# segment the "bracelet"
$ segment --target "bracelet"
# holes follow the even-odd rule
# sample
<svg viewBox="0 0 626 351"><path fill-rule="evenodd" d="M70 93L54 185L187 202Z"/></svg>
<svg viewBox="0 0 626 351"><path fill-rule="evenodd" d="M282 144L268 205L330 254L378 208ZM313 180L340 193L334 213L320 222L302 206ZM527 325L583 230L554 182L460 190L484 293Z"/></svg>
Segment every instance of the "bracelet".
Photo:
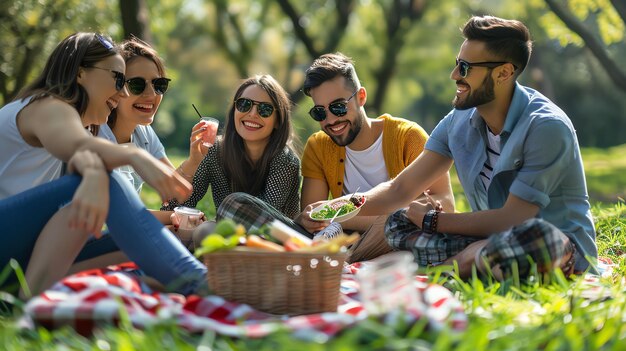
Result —
<svg viewBox="0 0 626 351"><path fill-rule="evenodd" d="M437 229L438 215L441 211L433 210L429 210L424 216L422 224L422 231L425 233L430 234L435 233Z"/></svg>
<svg viewBox="0 0 626 351"><path fill-rule="evenodd" d="M188 179L193 178L193 175L189 175L184 172L182 168L184 162L176 169L184 178Z"/></svg>

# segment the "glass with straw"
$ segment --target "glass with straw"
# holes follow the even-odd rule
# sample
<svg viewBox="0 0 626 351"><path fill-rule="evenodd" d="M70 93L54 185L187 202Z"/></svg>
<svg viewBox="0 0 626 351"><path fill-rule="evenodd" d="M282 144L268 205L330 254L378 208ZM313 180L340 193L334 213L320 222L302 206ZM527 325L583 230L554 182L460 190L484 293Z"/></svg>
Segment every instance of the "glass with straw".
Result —
<svg viewBox="0 0 626 351"><path fill-rule="evenodd" d="M203 116L202 115L195 106L193 103L192 106L204 124L204 128L206 128L206 132L202 135L203 141L204 146L212 146L215 142L219 125L219 121L213 117Z"/></svg>

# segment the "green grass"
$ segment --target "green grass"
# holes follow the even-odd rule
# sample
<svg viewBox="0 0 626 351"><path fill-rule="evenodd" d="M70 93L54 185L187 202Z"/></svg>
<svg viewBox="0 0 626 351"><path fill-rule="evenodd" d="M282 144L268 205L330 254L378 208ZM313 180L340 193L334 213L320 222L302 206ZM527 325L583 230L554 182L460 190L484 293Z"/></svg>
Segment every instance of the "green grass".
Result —
<svg viewBox="0 0 626 351"><path fill-rule="evenodd" d="M358 349L411 350L560 350L626 350L626 288L623 278L626 268L626 204L617 197L624 197L625 186L621 172L625 161L618 148L602 151L585 149L584 158L587 166L591 165L595 168L588 173L589 188L605 196L601 201L594 201L592 211L597 225L599 255L611 258L616 265L613 275L600 281L610 295L608 299L592 300L581 297L584 288L582 280L567 281L556 273L549 282L540 285L537 280L526 284L483 282L475 278L465 283L454 279L445 282L463 303L470 322L466 331L458 334L447 329L439 331L429 330L421 323L409 327L400 323L385 323L372 319L364 321L326 342L304 342L282 332L258 340L226 338L210 332L192 335L171 325L163 325L141 330L134 329L126 320L118 327L105 327L89 338L81 337L70 329L24 331L17 328L15 321L19 313L20 302L16 303L17 311L0 318L0 350L153 350L158 349L201 350L354 350ZM428 274L431 281L445 283L434 270ZM617 159L615 163L607 163L612 154Z"/></svg>

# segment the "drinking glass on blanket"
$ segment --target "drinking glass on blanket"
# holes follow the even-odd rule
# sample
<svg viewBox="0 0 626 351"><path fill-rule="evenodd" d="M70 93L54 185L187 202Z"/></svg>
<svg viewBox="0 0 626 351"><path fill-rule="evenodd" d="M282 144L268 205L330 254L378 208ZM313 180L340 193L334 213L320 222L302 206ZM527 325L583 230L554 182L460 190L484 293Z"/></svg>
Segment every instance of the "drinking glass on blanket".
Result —
<svg viewBox="0 0 626 351"><path fill-rule="evenodd" d="M409 308L419 306L418 292L415 277L417 265L413 260L413 255L407 252L396 252L387 254L370 261L364 262L356 277L360 285L360 294L362 302L366 310L370 314L380 314L388 312L396 308Z"/></svg>

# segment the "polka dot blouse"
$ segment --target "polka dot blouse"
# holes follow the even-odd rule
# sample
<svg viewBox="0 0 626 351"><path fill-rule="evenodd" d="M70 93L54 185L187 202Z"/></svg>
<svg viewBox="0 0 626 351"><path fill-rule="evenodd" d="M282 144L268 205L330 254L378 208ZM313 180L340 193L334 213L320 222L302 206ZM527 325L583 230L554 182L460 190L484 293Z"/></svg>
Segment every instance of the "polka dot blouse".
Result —
<svg viewBox="0 0 626 351"><path fill-rule="evenodd" d="M286 148L272 160L266 183L262 191L257 197L270 205L288 217L293 218L300 213L300 195L299 191L301 176L300 161L296 154L290 149ZM233 193L230 181L225 175L220 150L221 144L219 140L214 146L210 148L207 154L201 162L193 178L193 191L189 199L181 204L175 200L171 200L167 206L163 206L160 210L172 210L177 206L195 207L206 194L209 186L211 186L212 194L216 209L221 204L225 197Z"/></svg>

